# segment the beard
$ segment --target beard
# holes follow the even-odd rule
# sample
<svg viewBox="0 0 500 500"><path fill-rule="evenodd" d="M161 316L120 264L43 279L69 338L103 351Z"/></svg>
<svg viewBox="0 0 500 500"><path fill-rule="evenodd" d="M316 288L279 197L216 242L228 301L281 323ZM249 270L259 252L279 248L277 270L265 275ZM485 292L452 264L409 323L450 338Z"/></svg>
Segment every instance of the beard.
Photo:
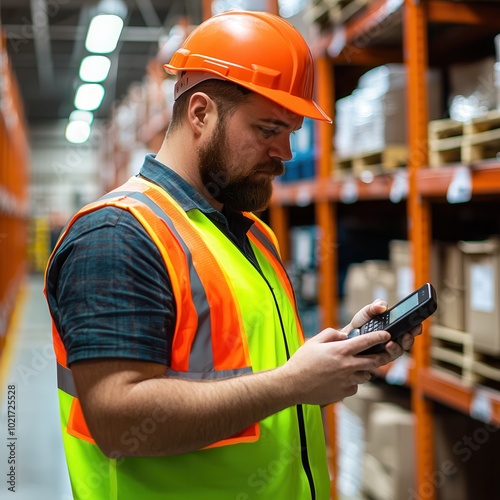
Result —
<svg viewBox="0 0 500 500"><path fill-rule="evenodd" d="M265 209L269 204L272 194L272 176L282 175L285 168L281 161L273 158L266 162L255 165L250 173L237 175L231 174L231 168L227 159L229 149L227 145L226 134L226 123L224 119L220 120L211 140L198 151L198 162L201 179L205 189L205 193L219 202L232 211L257 211Z"/></svg>

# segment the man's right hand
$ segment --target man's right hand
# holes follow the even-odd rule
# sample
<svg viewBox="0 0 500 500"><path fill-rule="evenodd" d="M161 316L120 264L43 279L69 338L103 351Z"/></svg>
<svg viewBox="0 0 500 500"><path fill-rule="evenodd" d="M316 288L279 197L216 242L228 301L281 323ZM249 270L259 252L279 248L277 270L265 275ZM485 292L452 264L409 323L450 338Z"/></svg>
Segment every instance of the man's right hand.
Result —
<svg viewBox="0 0 500 500"><path fill-rule="evenodd" d="M364 356L358 356L359 353L375 345L386 342L390 339L390 333L383 331L374 332L346 340L346 333L331 328L327 328L309 340L292 356L283 369L288 370L290 379L295 386L297 393L298 403L326 405L352 395L356 393L358 385L369 381L373 372L378 368L391 360L388 353L383 353Z"/></svg>

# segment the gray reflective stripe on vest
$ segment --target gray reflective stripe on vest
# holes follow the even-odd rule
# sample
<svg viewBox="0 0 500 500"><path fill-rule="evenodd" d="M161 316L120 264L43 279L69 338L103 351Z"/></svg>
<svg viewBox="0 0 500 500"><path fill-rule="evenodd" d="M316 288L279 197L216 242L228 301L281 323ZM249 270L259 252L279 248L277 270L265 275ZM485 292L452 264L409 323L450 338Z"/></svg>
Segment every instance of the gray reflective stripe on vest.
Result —
<svg viewBox="0 0 500 500"><path fill-rule="evenodd" d="M281 257L280 257L276 248L266 235L254 224L251 228L249 232L253 234L266 249L270 251L279 263L282 264Z"/></svg>
<svg viewBox="0 0 500 500"><path fill-rule="evenodd" d="M269 239L265 233L263 233L255 224L251 227L250 231L259 241L264 247L272 253L276 260L279 264L284 270L286 275L289 276L283 264L280 256L275 246ZM294 300L296 309L297 307L297 301L295 293L295 288L291 287Z"/></svg>
<svg viewBox="0 0 500 500"><path fill-rule="evenodd" d="M74 397L77 397L76 393L76 389L74 383L71 370L58 363L57 364L57 374L58 388L61 390Z"/></svg>
<svg viewBox="0 0 500 500"><path fill-rule="evenodd" d="M252 373L252 370L249 366L244 368L229 370L222 370L203 372L179 372L171 369L170 368L165 376L167 378L179 378L193 380L211 380L229 378ZM76 390L71 370L58 363L57 364L57 374L58 388L73 397L77 397Z"/></svg>
<svg viewBox="0 0 500 500"><path fill-rule="evenodd" d="M169 368L164 378L179 378L193 380L211 380L229 378L252 373L251 367L247 367L243 368L230 370L221 370L205 372L180 372L170 369Z"/></svg>
<svg viewBox="0 0 500 500"><path fill-rule="evenodd" d="M109 199L124 196L134 199L141 202L149 208L160 218L164 221L180 243L186 256L190 273L190 278L193 302L197 311L198 319L198 325L197 332L192 344L189 361L189 370L195 372L214 372L214 363L211 338L211 327L210 310L206 296L206 293L198 274L192 262L192 256L190 251L183 239L177 231L171 219L163 209L147 196L141 192L131 191L109 193L100 199Z"/></svg>

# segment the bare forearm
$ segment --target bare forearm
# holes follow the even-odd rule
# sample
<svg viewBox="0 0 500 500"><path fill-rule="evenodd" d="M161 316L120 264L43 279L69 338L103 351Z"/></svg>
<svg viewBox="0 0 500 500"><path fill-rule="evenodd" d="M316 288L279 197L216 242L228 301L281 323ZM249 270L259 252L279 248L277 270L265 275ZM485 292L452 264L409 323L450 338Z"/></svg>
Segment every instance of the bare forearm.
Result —
<svg viewBox="0 0 500 500"><path fill-rule="evenodd" d="M367 381L374 370L391 360L389 353L358 357L360 352L374 345L387 342L390 336L387 332L376 332L345 340L345 335L332 329L326 329L307 342L282 366L273 370L217 381L201 382L165 377L165 366L153 363L125 360L91 360L74 363L71 367L76 387L90 431L103 451L110 456L154 456L182 454L198 449L235 434L270 415L296 404L324 405L342 399L355 393L359 384Z"/></svg>
<svg viewBox="0 0 500 500"><path fill-rule="evenodd" d="M156 456L180 454L195 450L232 435L268 416L296 403L293 391L288 386L284 368L266 372L217 381L196 381L168 378L156 378L129 385L120 397L111 393L106 399L114 402L106 405L105 412L100 404L93 407L100 408L99 414L91 416L97 442L106 454L125 456Z"/></svg>

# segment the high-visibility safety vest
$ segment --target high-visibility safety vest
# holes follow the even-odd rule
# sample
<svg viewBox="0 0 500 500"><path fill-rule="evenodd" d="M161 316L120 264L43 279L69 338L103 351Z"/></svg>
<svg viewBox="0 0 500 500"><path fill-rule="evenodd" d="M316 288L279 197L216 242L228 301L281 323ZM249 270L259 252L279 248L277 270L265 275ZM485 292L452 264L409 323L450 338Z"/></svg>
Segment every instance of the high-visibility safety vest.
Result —
<svg viewBox="0 0 500 500"><path fill-rule="evenodd" d="M246 213L255 222L247 234L260 270L198 209L184 211L172 197L159 186L134 176L127 183L79 211L62 234L55 251L77 218L106 206L127 210L137 218L159 249L170 277L176 306L176 320L171 359L166 376L193 379L215 379L272 369L284 364L304 341L292 287L280 260L274 235L268 227L252 214ZM63 439L74 498L78 500L241 500L260 499L279 500L328 499L330 483L326 458L325 440L320 407L311 405L300 405L288 408L258 422L238 434L196 451L168 457L127 457L117 453L111 458L104 455L89 432L66 360L66 351L54 325L53 339L58 371L58 389ZM164 416L160 407L121 438L121 449L135 451L143 438L164 424Z"/></svg>

